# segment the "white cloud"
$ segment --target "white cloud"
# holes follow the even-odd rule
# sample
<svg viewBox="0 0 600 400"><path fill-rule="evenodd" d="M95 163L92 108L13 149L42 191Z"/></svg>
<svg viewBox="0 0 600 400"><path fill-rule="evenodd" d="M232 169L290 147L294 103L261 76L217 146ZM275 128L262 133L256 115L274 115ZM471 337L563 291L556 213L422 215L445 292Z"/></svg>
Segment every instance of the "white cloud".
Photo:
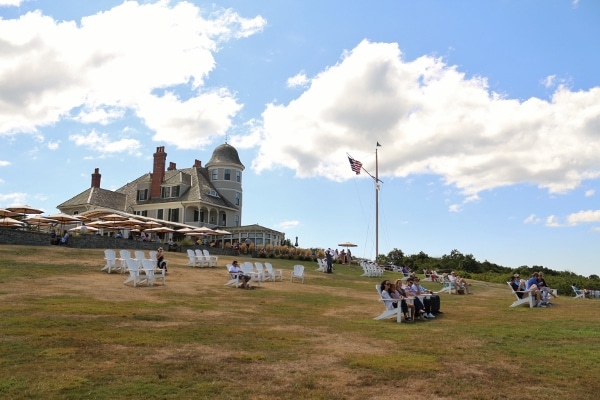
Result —
<svg viewBox="0 0 600 400"><path fill-rule="evenodd" d="M576 224L595 222L600 222L600 210L588 210L584 211L580 211L576 213L570 214L567 218L568 223L572 225L578 225Z"/></svg>
<svg viewBox="0 0 600 400"><path fill-rule="evenodd" d="M126 152L132 154L136 154L141 145L137 139L123 138L112 142L107 134L100 134L95 131L91 131L88 135L70 135L69 138L75 145L88 148L89 150L93 150L100 153L119 153Z"/></svg>
<svg viewBox="0 0 600 400"><path fill-rule="evenodd" d="M53 124L63 119L71 118L79 122L107 124L132 112L155 132L154 139L183 148L199 147L210 141L212 136L223 135L231 125L231 118L242 108L232 94L225 88L204 89L204 79L215 67L214 53L220 44L233 39L243 38L260 31L267 23L262 17L244 18L229 10L211 14L209 18L202 17L200 8L188 2L172 3L168 1L145 3L129 1L104 12L82 18L79 24L73 21L57 21L38 12L31 12L16 19L0 20L0 42L4 42L0 60L0 135L36 131L37 127ZM175 88L188 90L186 99L175 95Z"/></svg>
<svg viewBox="0 0 600 400"><path fill-rule="evenodd" d="M27 0L0 0L0 7L9 6L13 6L17 7L21 5L20 4Z"/></svg>
<svg viewBox="0 0 600 400"><path fill-rule="evenodd" d="M11 165L11 162L3 160L0 160L0 167L2 167L6 166Z"/></svg>
<svg viewBox="0 0 600 400"><path fill-rule="evenodd" d="M536 224L542 221L541 220L541 219L536 216L535 214L532 214L528 216L524 221L525 224Z"/></svg>
<svg viewBox="0 0 600 400"><path fill-rule="evenodd" d="M284 221L279 223L278 222L275 226L278 228L276 229L281 229L282 231L286 231L296 227L300 224L299 221Z"/></svg>
<svg viewBox="0 0 600 400"><path fill-rule="evenodd" d="M296 87L301 87L305 86L310 82L305 73L303 72L302 72L288 79L286 83L287 87L293 88Z"/></svg>
<svg viewBox="0 0 600 400"><path fill-rule="evenodd" d="M49 142L47 145L48 149L51 150L57 150L59 148L60 142L61 141L56 141L54 142Z"/></svg>
<svg viewBox="0 0 600 400"><path fill-rule="evenodd" d="M4 194L0 193L0 202L3 206L3 208L20 205L26 204L27 194L25 193L18 192L14 193Z"/></svg>
<svg viewBox="0 0 600 400"><path fill-rule="evenodd" d="M591 190L586 190L585 193L585 197L593 197L595 194L595 190L593 189L589 189Z"/></svg>
<svg viewBox="0 0 600 400"><path fill-rule="evenodd" d="M517 184L531 184L555 193L563 193L577 188L582 181L600 177L600 141L596 135L600 124L600 86L584 91L572 92L560 85L549 101L533 98L523 101L505 98L489 90L486 79L482 77L468 78L454 66L447 65L441 59L425 56L412 61L404 61L397 44L363 42L355 48L345 53L340 61L311 79L309 88L288 104L269 104L263 114L263 139L253 167L257 172L281 166L294 169L299 177L323 176L338 181L355 178L348 165L346 151L363 163L368 170L374 170L374 148L377 141L383 144L379 149L379 176L407 177L411 174L438 174L446 184L455 186L467 197L490 189Z"/></svg>
<svg viewBox="0 0 600 400"><path fill-rule="evenodd" d="M546 222L546 226L551 227L560 227L561 225L559 222L558 218L554 215L551 215L547 217Z"/></svg>

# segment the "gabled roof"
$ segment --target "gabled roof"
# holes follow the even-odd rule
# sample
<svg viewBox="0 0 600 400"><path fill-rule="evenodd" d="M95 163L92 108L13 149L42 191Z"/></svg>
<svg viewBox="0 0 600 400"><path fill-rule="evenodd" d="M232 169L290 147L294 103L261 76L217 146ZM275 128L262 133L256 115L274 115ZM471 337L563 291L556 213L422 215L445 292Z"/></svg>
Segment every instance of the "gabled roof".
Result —
<svg viewBox="0 0 600 400"><path fill-rule="evenodd" d="M125 210L126 201L126 197L123 193L119 193L101 188L92 187L77 195L57 206L57 208L77 207L78 206L89 205L100 206L118 210Z"/></svg>

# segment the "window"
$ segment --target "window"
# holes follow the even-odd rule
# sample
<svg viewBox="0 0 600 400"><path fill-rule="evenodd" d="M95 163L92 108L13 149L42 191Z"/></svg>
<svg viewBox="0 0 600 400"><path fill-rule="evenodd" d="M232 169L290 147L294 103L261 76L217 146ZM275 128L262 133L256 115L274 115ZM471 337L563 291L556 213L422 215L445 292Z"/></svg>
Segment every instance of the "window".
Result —
<svg viewBox="0 0 600 400"><path fill-rule="evenodd" d="M226 222L227 218L226 220L226 215L224 212L222 215L222 226L227 226Z"/></svg>
<svg viewBox="0 0 600 400"><path fill-rule="evenodd" d="M235 215L235 225L236 227L239 226L240 221L238 220L240 220L239 215Z"/></svg>
<svg viewBox="0 0 600 400"><path fill-rule="evenodd" d="M201 222L205 222L205 218L204 211L200 211L199 216L199 221Z"/></svg>
<svg viewBox="0 0 600 400"><path fill-rule="evenodd" d="M199 212L198 210L194 210L193 215L193 222L198 222L199 220Z"/></svg>
<svg viewBox="0 0 600 400"><path fill-rule="evenodd" d="M224 180L231 180L231 169L225 169L224 172Z"/></svg>
<svg viewBox="0 0 600 400"><path fill-rule="evenodd" d="M236 181L239 183L241 183L241 171L236 171Z"/></svg>
<svg viewBox="0 0 600 400"><path fill-rule="evenodd" d="M239 206L240 204L240 193L236 192L235 197L235 205Z"/></svg>
<svg viewBox="0 0 600 400"><path fill-rule="evenodd" d="M140 189L142 190L137 190L137 194L136 199L138 201L143 201L148 200L148 189Z"/></svg>
<svg viewBox="0 0 600 400"><path fill-rule="evenodd" d="M157 209L157 219L162 219L160 220L164 219L163 216L163 211L164 211L163 209L159 209L158 211Z"/></svg>
<svg viewBox="0 0 600 400"><path fill-rule="evenodd" d="M134 215L147 216L147 210L143 210L145 211L134 211Z"/></svg>
<svg viewBox="0 0 600 400"><path fill-rule="evenodd" d="M213 169L212 172L212 179L213 181L218 180L218 169Z"/></svg>
<svg viewBox="0 0 600 400"><path fill-rule="evenodd" d="M172 209L168 209L168 221L177 222L179 221L179 208L176 208Z"/></svg>
<svg viewBox="0 0 600 400"><path fill-rule="evenodd" d="M173 186L171 187L162 187L161 190L161 197L164 198L174 198L179 197L180 187L178 186Z"/></svg>

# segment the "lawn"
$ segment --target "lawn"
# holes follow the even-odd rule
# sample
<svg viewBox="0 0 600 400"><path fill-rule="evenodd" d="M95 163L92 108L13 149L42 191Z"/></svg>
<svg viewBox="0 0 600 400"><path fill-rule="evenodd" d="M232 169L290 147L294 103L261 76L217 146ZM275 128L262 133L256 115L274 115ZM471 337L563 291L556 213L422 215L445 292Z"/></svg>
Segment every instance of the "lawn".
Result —
<svg viewBox="0 0 600 400"><path fill-rule="evenodd" d="M190 268L184 253L168 253L169 269L166 286L134 287L122 285L126 275L102 273L103 251L54 247L0 246L0 313L2 324L0 346L0 398L9 399L384 399L596 399L600 390L600 300L578 300L563 295L554 301L558 306L544 309L508 308L514 298L506 284L472 281L473 296L442 294L442 315L431 321L420 321L410 324L372 320L384 310L373 288L380 279L362 277L359 268L337 265L334 274L316 273L317 263L305 262L306 272L305 283L290 282L291 260L240 258L241 261L268 261L285 272L283 282L264 282L258 290L245 290L223 285L229 278L224 265L233 259L219 256L218 268ZM422 282L436 291L442 285ZM387 271L385 278L394 279L397 274Z"/></svg>

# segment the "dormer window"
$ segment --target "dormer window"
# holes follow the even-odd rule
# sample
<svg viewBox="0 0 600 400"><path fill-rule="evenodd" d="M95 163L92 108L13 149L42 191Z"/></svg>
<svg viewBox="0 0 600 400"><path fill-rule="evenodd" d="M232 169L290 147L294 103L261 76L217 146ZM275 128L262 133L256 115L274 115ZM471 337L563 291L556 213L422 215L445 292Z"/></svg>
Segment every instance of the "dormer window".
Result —
<svg viewBox="0 0 600 400"><path fill-rule="evenodd" d="M144 189L140 190L137 190L137 196L136 200L139 201L143 201L148 200L148 189Z"/></svg>
<svg viewBox="0 0 600 400"><path fill-rule="evenodd" d="M162 187L161 190L161 197L164 198L175 198L179 197L180 190L180 186L178 185L179 186Z"/></svg>
<svg viewBox="0 0 600 400"><path fill-rule="evenodd" d="M219 197L216 191L214 190L210 190L209 194L210 196Z"/></svg>

